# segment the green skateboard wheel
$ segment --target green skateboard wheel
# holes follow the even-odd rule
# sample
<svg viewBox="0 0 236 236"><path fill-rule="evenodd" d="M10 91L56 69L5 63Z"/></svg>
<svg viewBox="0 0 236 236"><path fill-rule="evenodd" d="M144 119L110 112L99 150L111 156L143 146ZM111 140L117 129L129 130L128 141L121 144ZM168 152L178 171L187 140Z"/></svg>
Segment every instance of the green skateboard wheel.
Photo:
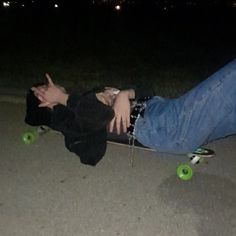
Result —
<svg viewBox="0 0 236 236"><path fill-rule="evenodd" d="M188 165L186 164L182 164L178 166L177 169L177 176L182 180L188 180L192 178L193 174L192 168Z"/></svg>
<svg viewBox="0 0 236 236"><path fill-rule="evenodd" d="M25 132L22 136L22 141L26 144L30 144L32 143L36 140L37 136L37 132L29 131Z"/></svg>

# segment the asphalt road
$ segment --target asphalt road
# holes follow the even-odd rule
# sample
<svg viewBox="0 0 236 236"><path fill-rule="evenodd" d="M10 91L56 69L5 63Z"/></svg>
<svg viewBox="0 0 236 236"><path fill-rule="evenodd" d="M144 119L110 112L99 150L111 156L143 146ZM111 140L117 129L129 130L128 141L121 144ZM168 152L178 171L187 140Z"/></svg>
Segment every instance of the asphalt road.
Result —
<svg viewBox="0 0 236 236"><path fill-rule="evenodd" d="M129 149L109 144L106 155L102 161L95 167L86 166L81 164L77 156L65 149L62 136L56 133L49 133L41 137L34 143L30 145L22 144L21 135L28 127L23 122L25 108L22 99L1 95L0 105L0 236L130 236L167 236L171 235L192 236L231 236L236 235L236 136L217 141L207 146L215 150L217 156L207 164L198 165L194 169L194 177L189 181L182 181L176 177L176 168L178 164L187 162L187 157L134 149L135 162L133 169L130 164Z"/></svg>

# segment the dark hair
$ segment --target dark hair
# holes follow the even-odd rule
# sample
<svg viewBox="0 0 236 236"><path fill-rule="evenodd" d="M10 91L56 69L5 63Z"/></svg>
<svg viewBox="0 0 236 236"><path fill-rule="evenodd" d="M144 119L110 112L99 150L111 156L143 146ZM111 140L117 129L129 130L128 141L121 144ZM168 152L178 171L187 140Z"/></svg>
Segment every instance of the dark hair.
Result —
<svg viewBox="0 0 236 236"><path fill-rule="evenodd" d="M33 91L30 88L27 92L26 97L26 109L25 122L30 125L35 126L44 125L49 126L51 121L51 116L52 112L50 108L44 107L39 107L37 106L41 103L40 102L36 96L35 96ZM47 83L39 83L32 85L35 87L44 85Z"/></svg>

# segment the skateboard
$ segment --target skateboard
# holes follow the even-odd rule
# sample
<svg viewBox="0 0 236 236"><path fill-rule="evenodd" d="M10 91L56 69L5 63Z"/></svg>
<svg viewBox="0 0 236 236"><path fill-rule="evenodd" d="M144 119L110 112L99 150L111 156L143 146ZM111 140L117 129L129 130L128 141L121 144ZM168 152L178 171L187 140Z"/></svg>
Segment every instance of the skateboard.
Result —
<svg viewBox="0 0 236 236"><path fill-rule="evenodd" d="M208 162L211 158L215 156L215 152L213 150L206 148L198 148L198 149L191 153L187 153L186 155L189 159L189 163L181 164L177 166L176 171L177 176L182 180L187 181L185 180L190 180L193 176L193 170L194 166L205 163L206 164L208 164ZM131 165L132 167L134 162L133 157L133 148L145 150L152 151L156 152L156 150L150 148L143 145L136 140L132 141L126 134L122 135L110 134L108 134L108 138L107 142L112 144L129 147L130 150L131 148L131 155L130 153L131 161Z"/></svg>
<svg viewBox="0 0 236 236"><path fill-rule="evenodd" d="M210 159L215 156L215 152L213 150L205 148L198 148L198 149L191 153L186 154L189 159L189 163L181 164L177 166L176 171L177 176L182 180L186 181L191 179L193 175L193 167L199 164L205 163L207 164ZM107 137L107 143L128 147L130 151L130 155L131 165L133 168L134 164L134 157L133 153L134 149L139 149L156 152L156 150L150 148L143 145L136 140L131 139L127 134L118 135L113 133L109 133ZM37 126L39 127L34 127L29 129L25 132L23 133L21 137L24 144L28 145L36 141L39 137L39 136L43 135L47 133L51 130L49 127L45 126Z"/></svg>
<svg viewBox="0 0 236 236"><path fill-rule="evenodd" d="M39 137L40 136L44 134L45 134L50 131L50 128L46 126L40 126L36 127L31 127L26 131L22 134L21 138L23 142L23 143L28 145L36 141Z"/></svg>
<svg viewBox="0 0 236 236"><path fill-rule="evenodd" d="M187 153L187 156L189 159L190 164L181 164L177 167L176 172L177 176L182 180L189 180L192 178L193 174L193 167L197 165L205 163L206 164L208 164L209 160L213 157L215 156L215 152L213 150L206 148L198 148L198 149L191 153Z"/></svg>

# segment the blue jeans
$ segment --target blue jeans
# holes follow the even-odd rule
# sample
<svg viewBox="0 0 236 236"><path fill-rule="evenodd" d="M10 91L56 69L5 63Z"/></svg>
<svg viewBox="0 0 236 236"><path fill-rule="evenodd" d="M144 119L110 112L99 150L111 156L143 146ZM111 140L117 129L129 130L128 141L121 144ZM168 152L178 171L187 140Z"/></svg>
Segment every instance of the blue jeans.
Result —
<svg viewBox="0 0 236 236"><path fill-rule="evenodd" d="M144 145L161 152L178 153L184 153L193 151L205 144L217 139L236 134L236 59L235 59L194 88L180 97L175 99L166 99L156 96L147 102L144 116L138 119L135 126L135 138Z"/></svg>

